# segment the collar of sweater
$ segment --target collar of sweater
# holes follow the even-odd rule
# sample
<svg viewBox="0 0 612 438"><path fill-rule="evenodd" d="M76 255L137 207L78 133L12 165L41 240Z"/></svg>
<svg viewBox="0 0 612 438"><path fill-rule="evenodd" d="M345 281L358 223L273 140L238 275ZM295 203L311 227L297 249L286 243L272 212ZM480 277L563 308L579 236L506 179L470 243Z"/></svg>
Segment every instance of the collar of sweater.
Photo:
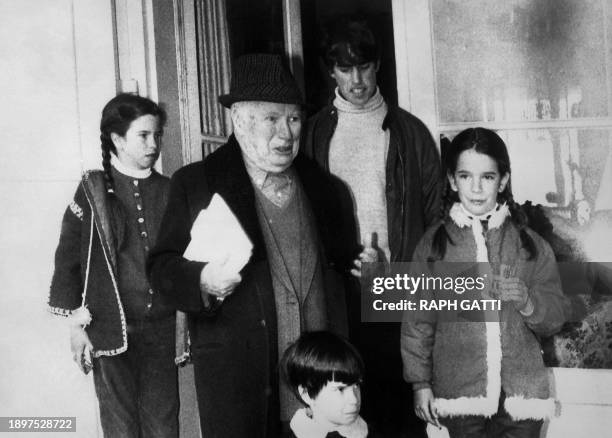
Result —
<svg viewBox="0 0 612 438"><path fill-rule="evenodd" d="M367 113L375 111L383 106L385 102L377 87L374 94L364 105L360 106L355 105L342 97L339 92L339 90L336 86L335 93L336 96L332 104L341 112L351 113L358 114Z"/></svg>
<svg viewBox="0 0 612 438"><path fill-rule="evenodd" d="M306 408L297 410L290 422L290 428L298 438L325 438L327 434L336 431L343 437L348 438L366 438L368 433L368 428L366 423L359 415L353 423L348 425L330 429L317 422L307 414Z"/></svg>
<svg viewBox="0 0 612 438"><path fill-rule="evenodd" d="M123 164L115 154L111 153L111 165L119 172L127 176L137 179L144 179L149 177L152 173L151 168L143 169L134 169L127 166Z"/></svg>

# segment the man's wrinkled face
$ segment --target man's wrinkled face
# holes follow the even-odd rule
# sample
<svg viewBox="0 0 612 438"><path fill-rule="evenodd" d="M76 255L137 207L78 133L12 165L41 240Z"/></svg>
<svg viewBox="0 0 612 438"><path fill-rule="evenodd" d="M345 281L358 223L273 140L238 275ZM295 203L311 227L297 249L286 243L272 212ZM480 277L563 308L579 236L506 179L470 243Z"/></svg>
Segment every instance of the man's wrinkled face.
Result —
<svg viewBox="0 0 612 438"><path fill-rule="evenodd" d="M300 106L293 104L287 104L267 102L235 102L231 108L231 116L234 128L234 133L239 144L246 161L263 171L275 173L283 171L289 167L298 152L302 120L302 114Z"/></svg>

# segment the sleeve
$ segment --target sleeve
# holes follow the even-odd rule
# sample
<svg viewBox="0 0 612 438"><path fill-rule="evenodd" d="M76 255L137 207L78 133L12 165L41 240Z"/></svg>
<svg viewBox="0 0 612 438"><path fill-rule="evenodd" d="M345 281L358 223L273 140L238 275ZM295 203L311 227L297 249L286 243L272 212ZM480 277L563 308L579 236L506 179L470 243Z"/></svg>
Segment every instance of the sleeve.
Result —
<svg viewBox="0 0 612 438"><path fill-rule="evenodd" d="M83 224L86 214L91 222L91 214L82 187L79 185L74 197L66 209L63 216L59 241L54 258L55 266L51 283L48 303L50 312L62 316L67 316L81 305L83 286L83 282L81 274L81 240L88 237L83 234Z"/></svg>
<svg viewBox="0 0 612 438"><path fill-rule="evenodd" d="M553 252L549 245L535 233L529 233L536 244L538 255L534 262L533 272L528 289L534 308L533 312L528 316L523 316L524 320L528 327L536 333L545 336L549 336L559 331L568 318L572 306L563 293L558 270Z"/></svg>
<svg viewBox="0 0 612 438"><path fill-rule="evenodd" d="M147 270L151 286L164 297L168 303L177 309L187 313L205 313L210 310L212 306L206 306L201 297L200 282L200 274L206 263L191 261L184 258L183 254L190 241L190 232L193 221L190 212L187 187L179 171L171 178L169 200L160 227L156 245L152 250L147 261ZM188 186L192 191L199 188Z"/></svg>
<svg viewBox="0 0 612 438"><path fill-rule="evenodd" d="M423 125L422 143L420 146L422 149L421 158L422 180L422 189L423 209L426 228L431 226L439 217L442 187L443 189L443 178L439 154L435 143L427 128Z"/></svg>
<svg viewBox="0 0 612 438"><path fill-rule="evenodd" d="M420 311L404 311L401 327L400 340L404 379L413 385L414 390L430 387L432 378L432 355L436 329L435 312ZM431 245L430 239L425 235L416 247L413 259L413 264L426 262Z"/></svg>

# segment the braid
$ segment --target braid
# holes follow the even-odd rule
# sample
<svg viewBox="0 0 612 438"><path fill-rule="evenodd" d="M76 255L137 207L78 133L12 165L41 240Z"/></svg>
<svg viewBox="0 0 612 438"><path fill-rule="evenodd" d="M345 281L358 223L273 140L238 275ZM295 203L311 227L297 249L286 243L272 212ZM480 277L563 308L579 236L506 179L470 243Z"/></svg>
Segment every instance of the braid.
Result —
<svg viewBox="0 0 612 438"><path fill-rule="evenodd" d="M520 206L513 198L512 192L505 193L505 190L502 197L500 194L500 198L503 198L508 206L511 215L511 219L519 229L521 243L523 247L528 253L528 260L533 260L537 255L537 249L533 240L529 235L526 230L528 223L528 219L525 213Z"/></svg>
<svg viewBox="0 0 612 438"><path fill-rule="evenodd" d="M456 200L456 194L452 190L449 183L447 181L442 194L442 200L440 208L439 218L442 222L434 234L432 242L432 246L430 255L428 258L428 262L432 262L442 260L445 255L448 241L449 243L454 244L447 231L444 225L449 217L449 213L452 206Z"/></svg>
<svg viewBox="0 0 612 438"><path fill-rule="evenodd" d="M110 139L108 135L102 134L100 136L101 141L102 159L102 163L104 171L105 187L108 194L114 193L113 179L111 171L111 149L114 148Z"/></svg>
<svg viewBox="0 0 612 438"><path fill-rule="evenodd" d="M114 145L108 134L102 133L100 136L101 142L102 160L102 164L104 171L104 181L111 220L111 224L115 240L115 248L120 249L124 241L127 219L126 214L118 198L115 193L114 186L114 182L111 170L111 151L115 149Z"/></svg>

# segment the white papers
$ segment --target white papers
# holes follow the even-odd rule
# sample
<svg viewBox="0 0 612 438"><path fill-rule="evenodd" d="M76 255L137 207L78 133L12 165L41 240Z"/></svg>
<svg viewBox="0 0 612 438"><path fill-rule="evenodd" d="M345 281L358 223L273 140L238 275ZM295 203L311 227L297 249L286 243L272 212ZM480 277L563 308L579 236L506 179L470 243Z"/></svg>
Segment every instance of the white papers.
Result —
<svg viewBox="0 0 612 438"><path fill-rule="evenodd" d="M192 261L224 263L228 273L238 273L246 264L250 258L253 246L237 219L221 196L215 193L207 209L201 211L192 225L191 233L191 240L184 254L185 258Z"/></svg>

